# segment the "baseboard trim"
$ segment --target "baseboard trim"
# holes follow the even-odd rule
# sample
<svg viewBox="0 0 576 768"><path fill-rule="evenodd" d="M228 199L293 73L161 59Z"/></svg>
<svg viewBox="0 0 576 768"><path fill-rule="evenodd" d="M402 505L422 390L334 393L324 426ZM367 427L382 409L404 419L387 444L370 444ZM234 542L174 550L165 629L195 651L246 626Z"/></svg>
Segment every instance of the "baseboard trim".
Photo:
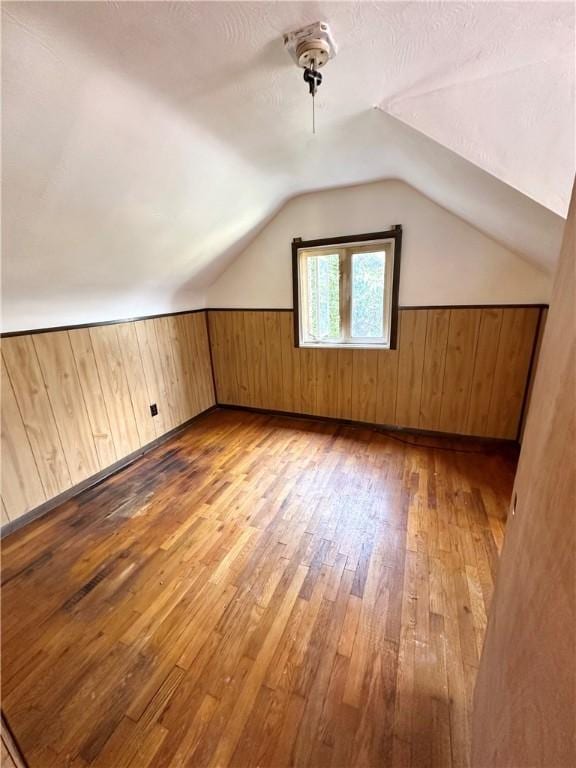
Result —
<svg viewBox="0 0 576 768"><path fill-rule="evenodd" d="M199 419L217 410L219 406L215 404L128 455L101 471L89 477L58 495L4 525L0 531L0 538L2 539L45 515L59 506L85 491L101 483L108 478L122 471L149 452L159 446L186 429Z"/></svg>
<svg viewBox="0 0 576 768"><path fill-rule="evenodd" d="M429 430L425 430L378 423L366 422L326 416L261 408L239 405L218 403L217 408L227 410L236 410L295 419L316 421L360 428L376 430L383 432L393 432L399 435L411 435L430 438L447 439L496 445L519 446L518 440L514 439L478 436Z"/></svg>

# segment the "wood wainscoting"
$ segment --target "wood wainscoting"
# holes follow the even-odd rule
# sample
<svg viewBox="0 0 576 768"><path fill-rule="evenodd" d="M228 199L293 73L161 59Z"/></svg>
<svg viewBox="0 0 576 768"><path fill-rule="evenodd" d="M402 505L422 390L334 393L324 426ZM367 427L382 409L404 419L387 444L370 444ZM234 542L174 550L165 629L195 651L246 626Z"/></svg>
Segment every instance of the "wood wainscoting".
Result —
<svg viewBox="0 0 576 768"><path fill-rule="evenodd" d="M206 313L202 311L72 329L16 335L2 339L2 384L1 399L2 421L2 525L9 523L119 461L215 404L206 319ZM149 408L155 402L159 414L153 418Z"/></svg>
<svg viewBox="0 0 576 768"><path fill-rule="evenodd" d="M380 424L390 426L513 440L517 439L542 307L512 307L413 308L400 310L398 350L330 350L295 348L293 341L293 312L284 310L209 310L209 328L218 403Z"/></svg>

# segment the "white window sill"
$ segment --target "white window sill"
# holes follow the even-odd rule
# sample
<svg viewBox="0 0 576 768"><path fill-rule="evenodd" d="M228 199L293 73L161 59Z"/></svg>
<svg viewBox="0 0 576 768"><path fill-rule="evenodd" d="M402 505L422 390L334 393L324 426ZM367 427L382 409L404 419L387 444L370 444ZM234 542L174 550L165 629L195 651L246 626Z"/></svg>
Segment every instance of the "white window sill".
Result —
<svg viewBox="0 0 576 768"><path fill-rule="evenodd" d="M390 344L380 344L376 343L372 344L363 342L355 343L327 343L305 342L299 345L300 348L321 349L329 350L330 349L355 349L378 350L390 350Z"/></svg>

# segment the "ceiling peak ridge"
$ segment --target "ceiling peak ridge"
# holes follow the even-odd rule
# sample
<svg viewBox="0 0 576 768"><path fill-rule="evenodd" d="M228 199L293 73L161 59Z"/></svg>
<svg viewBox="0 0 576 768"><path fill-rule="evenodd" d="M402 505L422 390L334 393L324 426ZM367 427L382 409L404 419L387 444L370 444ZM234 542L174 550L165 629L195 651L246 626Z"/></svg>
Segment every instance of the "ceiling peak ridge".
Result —
<svg viewBox="0 0 576 768"><path fill-rule="evenodd" d="M396 117L394 113L390 111L390 108L408 101L437 93L444 92L448 90L475 83L479 83L497 77L513 74L538 65L547 63L568 57L569 53L562 52L552 56L542 57L533 61L514 67L499 69L478 76L461 79L435 87L412 91L409 89L403 93L396 94L380 104L378 108Z"/></svg>

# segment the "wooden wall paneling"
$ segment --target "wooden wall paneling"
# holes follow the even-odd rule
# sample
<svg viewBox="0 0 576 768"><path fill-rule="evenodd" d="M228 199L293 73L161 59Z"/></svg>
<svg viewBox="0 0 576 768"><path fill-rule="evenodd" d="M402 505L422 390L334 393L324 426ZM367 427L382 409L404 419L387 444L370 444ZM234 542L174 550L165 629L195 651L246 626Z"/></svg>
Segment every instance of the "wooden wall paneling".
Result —
<svg viewBox="0 0 576 768"><path fill-rule="evenodd" d="M68 332L71 347L94 441L100 469L103 469L119 460L115 449L109 420L92 345L89 329L76 329Z"/></svg>
<svg viewBox="0 0 576 768"><path fill-rule="evenodd" d="M195 332L192 336L193 350L189 350L187 339L182 325L176 315L166 318L166 325L170 342L170 347L178 383L178 396L179 408L182 421L186 421L194 415L194 405L190 390L191 365L195 362L195 371L199 374L198 367L199 358L198 351L198 343ZM201 385L201 375L195 381L196 386ZM192 358L189 356L192 351Z"/></svg>
<svg viewBox="0 0 576 768"><path fill-rule="evenodd" d="M69 337L66 331L39 334L32 337L46 389L51 404L67 466L73 484L77 484L86 478L98 472L100 468L93 435Z"/></svg>
<svg viewBox="0 0 576 768"><path fill-rule="evenodd" d="M181 394L180 373L176 364L176 359L172 347L172 333L171 324L165 321L169 318L162 317L153 319L158 341L159 352L164 374L168 407L172 429L185 421L185 410L183 406Z"/></svg>
<svg viewBox="0 0 576 768"><path fill-rule="evenodd" d="M337 413L339 418L348 419L352 419L352 390L353 368L354 355L353 350L339 349L337 352L338 366L337 389Z"/></svg>
<svg viewBox="0 0 576 768"><path fill-rule="evenodd" d="M251 401L246 332L245 316L243 312L236 312L231 313L232 327L232 348L230 351L230 361L232 366L236 373L237 401L245 405L249 405Z"/></svg>
<svg viewBox="0 0 576 768"><path fill-rule="evenodd" d="M2 737L0 749L1 749L0 756L0 764L5 768L16 768L16 764L9 753L7 747Z"/></svg>
<svg viewBox="0 0 576 768"><path fill-rule="evenodd" d="M327 416L331 410L331 405L329 393L330 388L334 381L334 375L330 361L327 356L330 350L316 349L314 352L314 377L312 381L311 414L322 416Z"/></svg>
<svg viewBox="0 0 576 768"><path fill-rule="evenodd" d="M232 314L236 315L234 324L236 337L241 333L243 334L242 345L237 348L237 373L239 382L243 381L240 387L243 404L253 407L258 407L260 388L256 388L257 375L255 368L256 346L254 338L253 313L244 312Z"/></svg>
<svg viewBox="0 0 576 768"><path fill-rule="evenodd" d="M524 766L535 768L573 768L576 764L576 744L574 724L576 693L574 670L576 627L576 529L574 517L576 506L576 410L574 396L576 389L576 310L573 291L576 280L576 193L574 189L553 289L514 486L515 512L509 516L474 694L471 764L474 768ZM515 319L521 337L528 336L535 320L532 308ZM505 341L499 345L499 364L512 343ZM511 318L505 318L504 334L512 333ZM515 371L523 355L520 349L515 352Z"/></svg>
<svg viewBox="0 0 576 768"><path fill-rule="evenodd" d="M252 393L250 389L250 365L248 359L248 344L247 335L246 312L232 312L227 314L227 320L232 324L232 347L229 351L230 355L230 361L232 368L236 372L237 392L237 402L240 404L250 406L252 402Z"/></svg>
<svg viewBox="0 0 576 768"><path fill-rule="evenodd" d="M10 519L7 512L5 504L3 499L0 498L1 506L1 524L4 525L9 522L10 522Z"/></svg>
<svg viewBox="0 0 576 768"><path fill-rule="evenodd" d="M229 393L228 398L222 402L247 404L247 386L246 349L243 313L237 312L232 313L226 312L219 313L222 324L223 357L220 362L221 375L219 380L225 380Z"/></svg>
<svg viewBox="0 0 576 768"><path fill-rule="evenodd" d="M244 328L244 352L245 356L243 361L239 360L239 370L243 369L246 386L244 394L245 402L248 406L257 407L263 407L264 400L262 396L261 378L262 360L258 357L259 341L255 336L258 331L256 324L256 313L251 312L242 312L240 319Z"/></svg>
<svg viewBox="0 0 576 768"><path fill-rule="evenodd" d="M102 470L214 404L213 382L206 322L201 312L146 320L10 337L3 339L2 378L2 503L8 519L13 520ZM153 418L148 408L152 402L158 403L159 415Z"/></svg>
<svg viewBox="0 0 576 768"><path fill-rule="evenodd" d="M199 355L199 346L195 324L191 323L190 318L194 316L184 315L175 318L183 352L183 373L190 418L206 408L202 405L206 398L203 367Z"/></svg>
<svg viewBox="0 0 576 768"><path fill-rule="evenodd" d="M545 307L540 309L540 315L537 328L537 336L535 340L534 355L529 375L529 380L527 386L526 399L521 417L519 440L522 442L527 417L530 407L535 374L537 369L548 312L548 308Z"/></svg>
<svg viewBox="0 0 576 768"><path fill-rule="evenodd" d="M170 428L174 428L185 420L181 406L180 383L178 374L172 349L171 328L164 317L153 318L154 327L157 339L160 359L164 377L165 387L166 407Z"/></svg>
<svg viewBox="0 0 576 768"><path fill-rule="evenodd" d="M141 445L118 337L116 325L90 327L90 335L111 427L115 447L118 456L122 457L138 449Z"/></svg>
<svg viewBox="0 0 576 768"><path fill-rule="evenodd" d="M213 368L216 392L216 401L222 403L230 403L230 398L229 393L231 376L227 376L223 363L223 359L225 354L225 347L223 337L227 327L225 322L224 313L218 311L210 310L207 314Z"/></svg>
<svg viewBox="0 0 576 768"><path fill-rule="evenodd" d="M266 359L268 402L268 407L273 410L280 410L283 404L282 389L282 358L281 343L280 320L280 313L276 312L261 312L262 316L264 329L264 344L263 349Z"/></svg>
<svg viewBox="0 0 576 768"><path fill-rule="evenodd" d="M300 359L300 384L301 406L301 412L305 414L316 414L317 375L317 362L318 358L316 349L305 348L301 347L298 351Z"/></svg>
<svg viewBox="0 0 576 768"><path fill-rule="evenodd" d="M420 417L420 408L422 381L428 310L413 310L405 309L400 312L399 321L399 353L395 418L394 424L405 427L418 428Z"/></svg>
<svg viewBox="0 0 576 768"><path fill-rule="evenodd" d="M450 310L442 309L428 310L426 336L420 408L419 428L429 430L435 430L439 429L444 373L450 318Z"/></svg>
<svg viewBox="0 0 576 768"><path fill-rule="evenodd" d="M26 431L46 496L50 498L64 491L72 485L71 477L64 455L58 431L31 336L21 336L3 339L2 347L4 359Z"/></svg>
<svg viewBox="0 0 576 768"><path fill-rule="evenodd" d="M398 380L399 354L399 350L382 350L378 352L378 362L377 385L375 409L375 419L376 423L387 425L394 425L396 422L396 405Z"/></svg>
<svg viewBox="0 0 576 768"><path fill-rule="evenodd" d="M12 520L44 502L47 498L14 393L4 362L2 360L2 369L1 446L1 488L2 500L8 516Z"/></svg>
<svg viewBox="0 0 576 768"><path fill-rule="evenodd" d="M512 439L516 438L518 430L521 410L535 337L539 313L539 308L507 308L503 310L502 326L499 340L497 359L488 422L488 432L491 436Z"/></svg>
<svg viewBox="0 0 576 768"><path fill-rule="evenodd" d="M206 312L183 316L185 324L192 330L196 345L197 352L196 363L196 369L199 373L198 388L198 399L199 411L203 411L215 404L215 397L208 332L208 321Z"/></svg>
<svg viewBox="0 0 576 768"><path fill-rule="evenodd" d="M266 342L263 312L253 311L246 311L244 314L246 354L248 385L247 398L250 406L268 408L267 404L270 400L269 393L266 349L265 348Z"/></svg>
<svg viewBox="0 0 576 768"><path fill-rule="evenodd" d="M358 349L353 351L352 366L352 379L351 416L352 420L365 421L373 424L376 419L376 407L378 380L378 350L373 350Z"/></svg>
<svg viewBox="0 0 576 768"><path fill-rule="evenodd" d="M191 418L201 411L200 404L205 398L204 366L200 351L200 328L193 322L191 323L187 320L195 315L181 315L173 317L174 332L177 339L181 357L180 361L184 383L184 390L183 394L186 402L187 418Z"/></svg>
<svg viewBox="0 0 576 768"><path fill-rule="evenodd" d="M250 311L210 312L214 362L220 402L407 427L486 436L500 436L487 421L486 411L496 367L499 319L503 312L538 312L538 309L458 308L452 309L401 309L398 350L338 350L299 348L293 346L292 313L276 311ZM510 377L522 392L525 371L517 369ZM510 332L512 336L521 328L518 324ZM235 376L243 383L237 387ZM528 327L527 338L533 332Z"/></svg>
<svg viewBox="0 0 576 768"><path fill-rule="evenodd" d="M339 416L338 392L339 373L338 362L338 350L325 350L321 349L316 351L316 397L314 414L316 415L335 418Z"/></svg>
<svg viewBox="0 0 576 768"><path fill-rule="evenodd" d="M216 386L216 401L223 404L230 404L239 403L238 389L235 365L231 364L229 358L232 342L228 337L231 331L231 324L228 320L228 312L209 310L208 315L212 356Z"/></svg>
<svg viewBox="0 0 576 768"><path fill-rule="evenodd" d="M154 421L150 411L150 405L153 401L150 398L136 331L135 323L120 323L117 327L117 332L133 408L141 446L154 440L156 436Z"/></svg>
<svg viewBox="0 0 576 768"><path fill-rule="evenodd" d="M300 352L294 345L293 330L293 313L279 312L279 319L282 366L282 383L281 387L282 397L281 409L290 412L301 412L300 375Z"/></svg>
<svg viewBox="0 0 576 768"><path fill-rule="evenodd" d="M293 347L292 313L276 311L210 312L213 360L220 402L385 424L514 439L517 432L540 308L400 310L399 350L320 350ZM3 501L8 518L15 518L125 456L214 403L206 317L201 313L4 339L3 450ZM149 416L149 403L157 402L159 417ZM439 404L438 382L444 383Z"/></svg>
<svg viewBox="0 0 576 768"><path fill-rule="evenodd" d="M175 426L172 420L172 416L169 411L167 390L155 327L153 318L134 322L134 324L150 401L158 405L158 415L152 419L157 438Z"/></svg>
<svg viewBox="0 0 576 768"><path fill-rule="evenodd" d="M16 743L12 733L8 727L4 714L1 715L1 738L0 765L3 768L27 768L27 764L18 745Z"/></svg>
<svg viewBox="0 0 576 768"><path fill-rule="evenodd" d="M188 356L191 369L190 385L194 389L191 393L191 400L196 413L203 411L215 404L215 396L210 354L210 349L208 337L208 322L206 313L196 313L189 315L180 316L185 338L187 339L189 352Z"/></svg>
<svg viewBox="0 0 576 768"><path fill-rule="evenodd" d="M501 330L503 309L499 308L481 309L481 314L472 381L470 398L465 431L470 434L488 436L488 418L496 365L498 345Z"/></svg>
<svg viewBox="0 0 576 768"><path fill-rule="evenodd" d="M253 342L253 361L252 370L254 373L254 379L256 383L254 394L255 402L271 402L271 397L268 372L268 357L266 347L266 338L264 316L265 312L250 312L248 320L249 324L253 329L254 333L252 338Z"/></svg>
<svg viewBox="0 0 576 768"><path fill-rule="evenodd" d="M481 309L450 309L450 316L442 392L440 415L438 423L439 429L446 432L464 432L468 413L480 319Z"/></svg>

